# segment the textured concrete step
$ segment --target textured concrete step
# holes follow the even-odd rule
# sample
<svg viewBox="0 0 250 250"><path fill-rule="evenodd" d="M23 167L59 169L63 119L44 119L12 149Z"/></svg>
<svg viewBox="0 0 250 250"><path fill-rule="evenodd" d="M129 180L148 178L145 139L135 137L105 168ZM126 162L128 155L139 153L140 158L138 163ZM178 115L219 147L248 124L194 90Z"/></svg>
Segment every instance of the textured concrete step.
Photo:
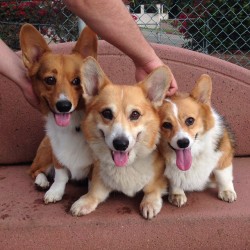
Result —
<svg viewBox="0 0 250 250"><path fill-rule="evenodd" d="M230 204L217 199L216 189L210 189L204 192L187 193L188 203L183 208L177 208L169 204L165 197L163 209L157 217L150 221L146 221L139 213L139 205L143 194L138 194L134 199L118 193L113 193L107 201L102 204L92 213L83 217L72 217L69 213L70 206L78 197L86 192L86 186L69 183L63 200L55 204L45 205L42 200L44 193L36 190L31 179L27 173L28 166L0 166L0 249L250 249L250 194L249 190L250 184L250 158L235 158L234 163L235 187L239 199L234 203Z"/></svg>

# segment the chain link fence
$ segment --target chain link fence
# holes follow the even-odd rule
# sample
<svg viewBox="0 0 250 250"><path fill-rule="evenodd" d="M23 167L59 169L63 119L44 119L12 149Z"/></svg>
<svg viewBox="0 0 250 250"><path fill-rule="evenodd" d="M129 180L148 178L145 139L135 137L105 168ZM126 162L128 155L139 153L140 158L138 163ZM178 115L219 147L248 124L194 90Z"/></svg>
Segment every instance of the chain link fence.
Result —
<svg viewBox="0 0 250 250"><path fill-rule="evenodd" d="M159 0L155 1L149 0L132 0L128 1L124 1L133 19L137 23L145 37L151 42L176 46L205 53L231 62L250 69L250 0L234 0L230 1L220 0L211 1L207 0L193 1L165 0ZM19 43L18 36L21 25L26 22L31 23L43 34L48 42L60 42L73 41L77 39L79 31L78 24L78 18L65 8L61 0L47 1L12 1L0 0L0 38L4 40L10 47L16 50L19 49Z"/></svg>

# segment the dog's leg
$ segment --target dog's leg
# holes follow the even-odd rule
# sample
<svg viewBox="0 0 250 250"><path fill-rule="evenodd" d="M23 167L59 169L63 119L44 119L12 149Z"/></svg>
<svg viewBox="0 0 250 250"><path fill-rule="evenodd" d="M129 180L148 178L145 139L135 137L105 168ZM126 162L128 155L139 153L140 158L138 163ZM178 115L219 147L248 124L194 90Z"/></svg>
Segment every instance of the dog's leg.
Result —
<svg viewBox="0 0 250 250"><path fill-rule="evenodd" d="M45 194L44 199L44 201L46 204L54 202L54 203L62 199L63 195L64 195L65 187L69 179L68 173L66 168L55 168L55 175L54 182L50 188Z"/></svg>
<svg viewBox="0 0 250 250"><path fill-rule="evenodd" d="M105 200L109 195L109 194L112 190L109 188L105 186L99 175L99 173L95 167L94 168L91 183L88 193L79 198L72 206L70 210L73 216L79 216L86 215L94 211L98 205L99 204Z"/></svg>
<svg viewBox="0 0 250 250"><path fill-rule="evenodd" d="M142 201L140 205L140 210L142 214L145 219L151 219L157 215L160 211L162 207L162 196L167 193L167 181L165 177L161 176L160 178L145 186L143 190L144 192L144 196Z"/></svg>
<svg viewBox="0 0 250 250"><path fill-rule="evenodd" d="M142 201L140 205L140 209L142 214L145 219L151 219L157 215L160 211L162 207L162 200L160 192L155 190L156 191L154 191L150 193L145 193Z"/></svg>
<svg viewBox="0 0 250 250"><path fill-rule="evenodd" d="M37 186L42 189L47 189L50 185L50 184L47 177L50 173L52 169L53 166L51 165L52 166L45 168L47 169L42 172L38 171L40 172L35 173L36 175L35 182L34 182L36 186Z"/></svg>
<svg viewBox="0 0 250 250"><path fill-rule="evenodd" d="M233 180L233 168L232 163L231 165L227 167L222 169L218 169L214 170L214 172L217 184L218 184L218 196L221 200L229 202L232 202L236 200L237 199L237 195L234 189Z"/></svg>
<svg viewBox="0 0 250 250"><path fill-rule="evenodd" d="M29 174L33 177L31 178L36 178L38 174L42 173L46 173L47 169L51 167L53 161L52 150L49 139L46 135L40 144L38 149L34 160L29 170Z"/></svg>
<svg viewBox="0 0 250 250"><path fill-rule="evenodd" d="M36 176L35 183L34 181L35 185L36 185L41 188L44 189L48 188L49 186L49 182L45 174L44 173L40 173Z"/></svg>
<svg viewBox="0 0 250 250"><path fill-rule="evenodd" d="M180 207L184 205L187 201L187 198L185 194L183 189L175 186L171 186L170 191L168 198L169 202L174 205L178 207Z"/></svg>

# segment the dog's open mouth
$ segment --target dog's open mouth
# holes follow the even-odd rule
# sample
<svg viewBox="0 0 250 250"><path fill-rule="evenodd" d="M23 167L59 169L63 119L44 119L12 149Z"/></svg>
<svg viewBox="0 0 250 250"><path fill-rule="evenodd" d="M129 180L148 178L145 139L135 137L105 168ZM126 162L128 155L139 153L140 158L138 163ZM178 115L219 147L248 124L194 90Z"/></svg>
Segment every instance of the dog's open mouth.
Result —
<svg viewBox="0 0 250 250"><path fill-rule="evenodd" d="M71 114L72 113L54 113L55 120L57 125L60 126L65 127L69 125L70 124Z"/></svg>
<svg viewBox="0 0 250 250"><path fill-rule="evenodd" d="M175 151L176 155L176 164L179 169L183 171L185 171L189 170L192 164L192 159L191 148L177 149L173 148L170 144L168 145Z"/></svg>
<svg viewBox="0 0 250 250"><path fill-rule="evenodd" d="M112 157L114 162L117 167L121 167L125 166L128 162L129 158L129 152L121 151L112 151Z"/></svg>
<svg viewBox="0 0 250 250"><path fill-rule="evenodd" d="M176 155L176 164L179 169L183 171L186 171L190 169L192 163L192 159L191 150L190 148L187 148L183 149L175 149Z"/></svg>

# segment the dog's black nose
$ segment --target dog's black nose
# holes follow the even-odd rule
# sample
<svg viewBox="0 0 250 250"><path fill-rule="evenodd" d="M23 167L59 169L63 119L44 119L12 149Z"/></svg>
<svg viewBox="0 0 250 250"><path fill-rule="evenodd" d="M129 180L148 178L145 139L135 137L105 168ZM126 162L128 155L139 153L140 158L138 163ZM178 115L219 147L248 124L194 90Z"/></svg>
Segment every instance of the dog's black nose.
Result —
<svg viewBox="0 0 250 250"><path fill-rule="evenodd" d="M62 100L64 101L59 101L56 103L56 107L58 111L63 113L68 112L69 112L72 106L71 102L67 100Z"/></svg>
<svg viewBox="0 0 250 250"><path fill-rule="evenodd" d="M184 139L180 139L177 141L177 145L181 148L187 148L188 147L190 142L188 138L182 138Z"/></svg>
<svg viewBox="0 0 250 250"><path fill-rule="evenodd" d="M113 140L113 145L115 149L115 150L120 151L124 151L128 148L129 142L127 138L123 137L120 137Z"/></svg>

